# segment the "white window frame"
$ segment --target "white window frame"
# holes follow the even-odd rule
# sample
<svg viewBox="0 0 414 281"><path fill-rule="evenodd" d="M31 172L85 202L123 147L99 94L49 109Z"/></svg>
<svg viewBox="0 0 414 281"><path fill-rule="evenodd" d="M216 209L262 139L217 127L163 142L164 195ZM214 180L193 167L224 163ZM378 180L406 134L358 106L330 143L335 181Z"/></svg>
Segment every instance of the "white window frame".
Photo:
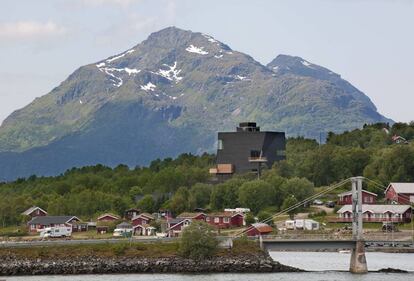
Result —
<svg viewBox="0 0 414 281"><path fill-rule="evenodd" d="M218 217L214 217L214 223L219 223L220 222L220 218Z"/></svg>

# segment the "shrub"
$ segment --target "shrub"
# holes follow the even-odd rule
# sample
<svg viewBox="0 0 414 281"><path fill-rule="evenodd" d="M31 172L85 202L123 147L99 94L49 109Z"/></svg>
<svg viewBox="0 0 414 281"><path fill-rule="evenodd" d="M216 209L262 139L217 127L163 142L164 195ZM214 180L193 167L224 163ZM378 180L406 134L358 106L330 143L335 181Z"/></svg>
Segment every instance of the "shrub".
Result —
<svg viewBox="0 0 414 281"><path fill-rule="evenodd" d="M214 235L214 230L211 226L204 222L200 221L193 221L192 224L184 229L182 235L179 248L179 254L184 257L199 260L209 257L213 256L216 252L218 248L218 242Z"/></svg>
<svg viewBox="0 0 414 281"><path fill-rule="evenodd" d="M321 210L321 211L315 213L311 213L307 216L310 218L324 217L328 214L327 213L325 210Z"/></svg>
<svg viewBox="0 0 414 281"><path fill-rule="evenodd" d="M274 223L273 218L269 220L269 218L271 218L273 214L269 212L264 211L260 211L262 212L259 212L258 216L257 216L259 221L262 222L260 221L268 220L265 222L271 226L274 226Z"/></svg>
<svg viewBox="0 0 414 281"><path fill-rule="evenodd" d="M252 213L247 213L245 217L246 226L247 225L248 225L252 224L256 222L254 217Z"/></svg>

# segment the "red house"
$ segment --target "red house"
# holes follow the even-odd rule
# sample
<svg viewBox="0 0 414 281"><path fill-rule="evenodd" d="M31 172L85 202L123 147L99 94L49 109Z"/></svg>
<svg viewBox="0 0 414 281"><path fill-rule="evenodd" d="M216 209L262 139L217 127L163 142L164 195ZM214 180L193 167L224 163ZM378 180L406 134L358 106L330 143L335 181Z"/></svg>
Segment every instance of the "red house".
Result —
<svg viewBox="0 0 414 281"><path fill-rule="evenodd" d="M392 203L405 204L410 204L414 203L414 183L390 183L386 190L385 191L385 198L386 198L388 202Z"/></svg>
<svg viewBox="0 0 414 281"><path fill-rule="evenodd" d="M253 223L249 228L247 232L247 236L260 236L270 234L273 230L273 228L267 224L265 223Z"/></svg>
<svg viewBox="0 0 414 281"><path fill-rule="evenodd" d="M412 216L412 209L410 205L398 205L392 204L390 205L362 205L363 221L366 222L411 222ZM338 218L334 219L330 219L331 222L352 222L353 215L352 212L352 205L344 205L341 209L337 211Z"/></svg>
<svg viewBox="0 0 414 281"><path fill-rule="evenodd" d="M125 219L130 220L134 217L138 215L140 212L140 210L135 208L130 208L132 209L129 209L125 211L125 216L124 214Z"/></svg>
<svg viewBox="0 0 414 281"><path fill-rule="evenodd" d="M198 213L184 212L177 216L178 219L182 219L199 220L205 221L206 219L206 214L202 213Z"/></svg>
<svg viewBox="0 0 414 281"><path fill-rule="evenodd" d="M80 219L75 216L38 216L33 218L27 223L29 227L29 231L34 232L35 232L48 227L67 226L74 227L71 225L77 222L80 222Z"/></svg>
<svg viewBox="0 0 414 281"><path fill-rule="evenodd" d="M206 218L205 219L206 222L219 228L225 228L238 227L243 226L244 222L244 218L243 214L239 213L234 214L230 212L221 212L217 213L213 213L207 214Z"/></svg>
<svg viewBox="0 0 414 281"><path fill-rule="evenodd" d="M377 194L364 190L362 190L362 203L365 204L376 204ZM347 205L352 204L352 191L347 191L349 192L345 192L338 195L339 199L338 201L338 205Z"/></svg>
<svg viewBox="0 0 414 281"><path fill-rule="evenodd" d="M154 218L153 216L147 213L142 213L132 218L132 225L134 226L147 224L148 225Z"/></svg>
<svg viewBox="0 0 414 281"><path fill-rule="evenodd" d="M146 236L150 236L155 235L155 228L150 225L151 221L155 218L151 215L147 213L142 213L132 218L133 232L134 235Z"/></svg>
<svg viewBox="0 0 414 281"><path fill-rule="evenodd" d="M22 215L29 216L31 218L41 216L46 216L47 214L47 212L39 207L35 206L33 206L22 213Z"/></svg>
<svg viewBox="0 0 414 281"><path fill-rule="evenodd" d="M106 213L102 215L97 218L98 221L103 222L110 222L118 220L120 220L120 217L116 215L110 213Z"/></svg>
<svg viewBox="0 0 414 281"><path fill-rule="evenodd" d="M178 237L185 227L189 226L191 223L192 222L191 219L171 219L167 221L167 228L166 232L168 237Z"/></svg>

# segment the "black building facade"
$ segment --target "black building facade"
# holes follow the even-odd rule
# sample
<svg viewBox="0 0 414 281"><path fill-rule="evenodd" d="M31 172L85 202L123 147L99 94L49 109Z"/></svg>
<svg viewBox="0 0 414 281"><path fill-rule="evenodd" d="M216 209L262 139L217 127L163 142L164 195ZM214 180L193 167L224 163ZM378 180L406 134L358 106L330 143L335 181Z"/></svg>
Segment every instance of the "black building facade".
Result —
<svg viewBox="0 0 414 281"><path fill-rule="evenodd" d="M210 173L223 177L227 177L235 173L243 173L254 172L260 174L261 168L271 168L275 162L285 159L285 151L286 141L284 132L261 132L254 122L245 122L238 125L236 132L218 132L217 162L217 167L210 169Z"/></svg>

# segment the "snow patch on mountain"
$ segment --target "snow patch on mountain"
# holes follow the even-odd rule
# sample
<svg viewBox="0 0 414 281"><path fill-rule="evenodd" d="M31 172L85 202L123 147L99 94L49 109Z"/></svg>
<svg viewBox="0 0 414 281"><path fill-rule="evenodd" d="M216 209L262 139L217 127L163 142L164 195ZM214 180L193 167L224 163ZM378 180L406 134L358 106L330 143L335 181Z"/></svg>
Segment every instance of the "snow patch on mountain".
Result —
<svg viewBox="0 0 414 281"><path fill-rule="evenodd" d="M215 44L220 45L220 43L211 36L202 33L202 36L206 38L209 42L213 43L217 43Z"/></svg>
<svg viewBox="0 0 414 281"><path fill-rule="evenodd" d="M135 69L131 69L126 67L123 69L116 69L120 71L126 71L124 72L128 73L128 75L134 74L138 74L141 70Z"/></svg>
<svg viewBox="0 0 414 281"><path fill-rule="evenodd" d="M168 69L165 70L160 68L158 72L153 72L154 74L159 75L171 81L173 81L176 83L177 83L182 80L183 77L179 76L181 69L177 69L177 60L176 62L175 60L174 65L171 66L167 64L163 64L163 66L167 67Z"/></svg>
<svg viewBox="0 0 414 281"><path fill-rule="evenodd" d="M207 55L208 53L209 52L202 50L205 48L203 47L197 47L191 44L190 46L185 49L187 51L193 53L195 53L203 55Z"/></svg>
<svg viewBox="0 0 414 281"><path fill-rule="evenodd" d="M132 49L130 50L129 50L119 55L106 60L107 63L110 63L123 57L126 55L131 53L135 51L136 50Z"/></svg>
<svg viewBox="0 0 414 281"><path fill-rule="evenodd" d="M304 60L300 62L302 63L302 64L307 67L312 68L312 64L305 60Z"/></svg>
<svg viewBox="0 0 414 281"><path fill-rule="evenodd" d="M247 77L239 75L235 75L235 78L241 81L246 80Z"/></svg>
<svg viewBox="0 0 414 281"><path fill-rule="evenodd" d="M223 54L219 54L221 55L215 55L214 57L218 59L222 58L223 56Z"/></svg>
<svg viewBox="0 0 414 281"><path fill-rule="evenodd" d="M113 82L113 86L120 87L123 83L123 79L120 77L114 74L116 72L120 73L124 72L128 74L129 76L133 74L137 74L142 70L137 70L139 69L124 67L126 68L122 68L104 67L107 65L103 62L96 65L98 69L102 72L106 73L107 75L111 77L111 81Z"/></svg>
<svg viewBox="0 0 414 281"><path fill-rule="evenodd" d="M156 87L156 85L155 85L150 82L149 82L145 85L140 85L140 88L143 90L148 92L149 91L154 91ZM157 94L156 96L158 96Z"/></svg>

